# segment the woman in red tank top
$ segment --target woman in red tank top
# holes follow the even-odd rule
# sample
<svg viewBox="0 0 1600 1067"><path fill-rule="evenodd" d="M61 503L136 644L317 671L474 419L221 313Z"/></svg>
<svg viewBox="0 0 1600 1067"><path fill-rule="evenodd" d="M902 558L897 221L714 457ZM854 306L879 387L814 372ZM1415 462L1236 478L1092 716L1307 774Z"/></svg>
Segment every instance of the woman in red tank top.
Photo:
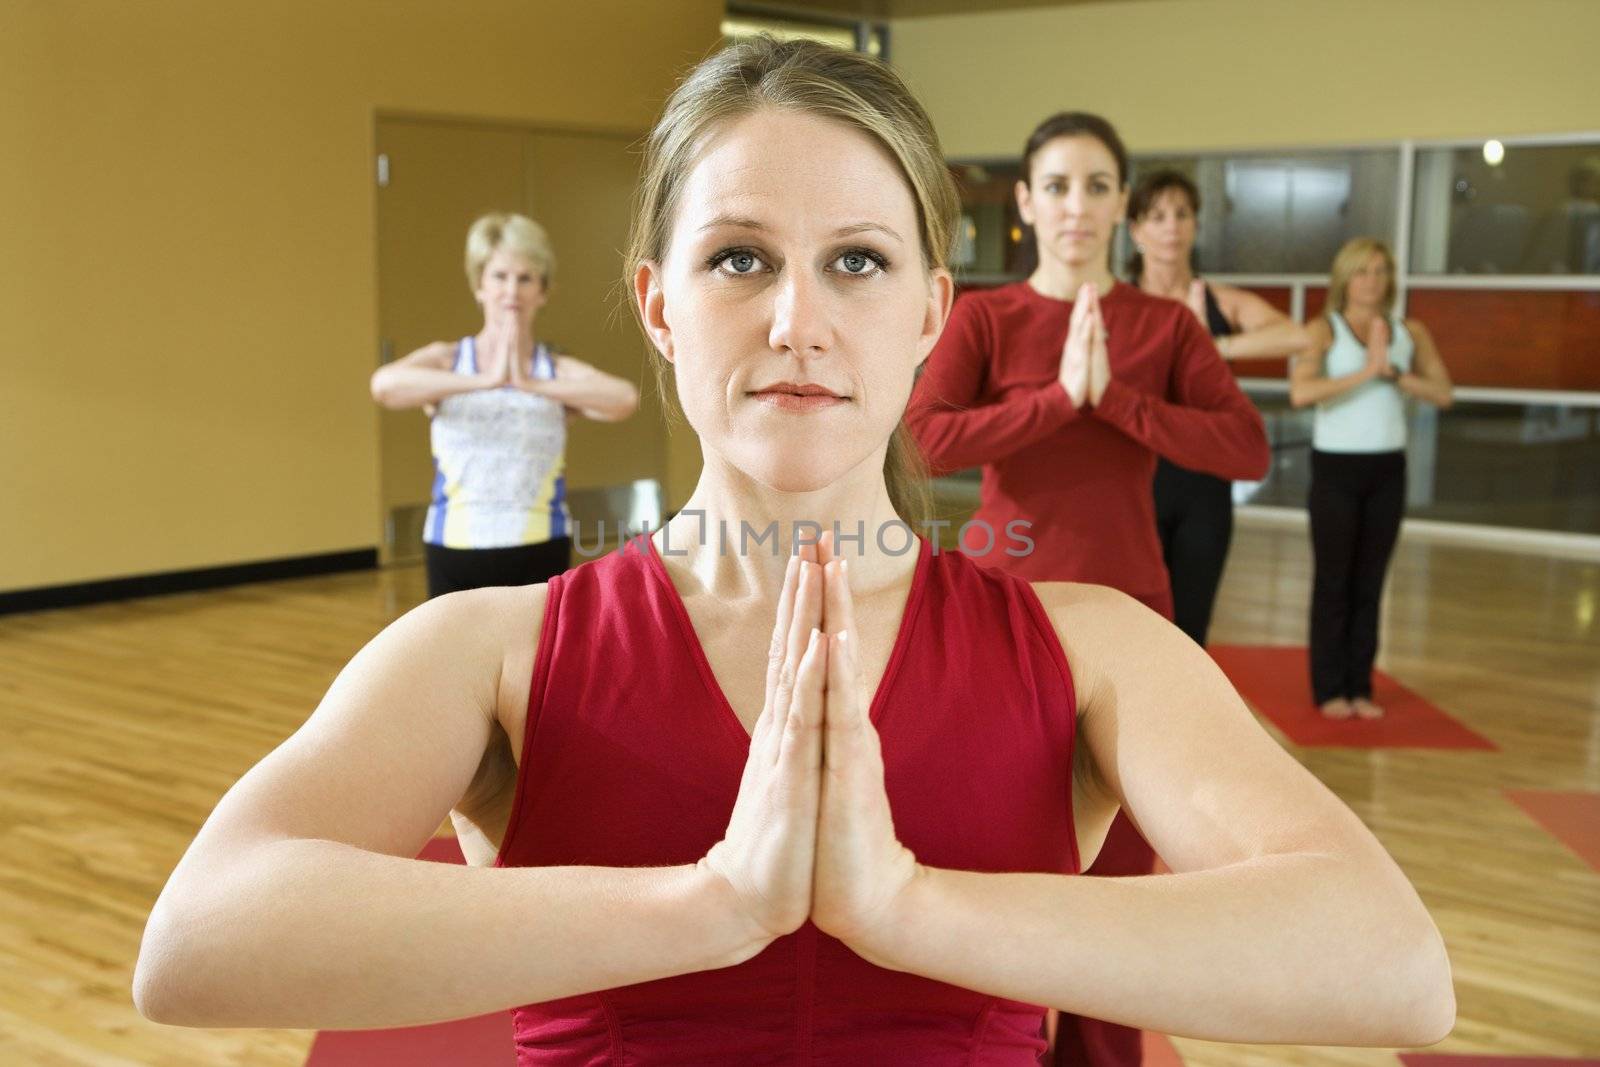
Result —
<svg viewBox="0 0 1600 1067"><path fill-rule="evenodd" d="M1438 934L1409 884L1361 823L1263 733L1209 659L1153 612L1106 588L1018 579L916 538L897 429L913 382L948 314L955 197L927 117L886 65L808 42L742 42L702 64L675 93L648 144L630 272L640 319L702 444L705 467L692 499L663 530L543 586L451 593L394 622L345 668L310 721L229 791L182 861L152 913L135 978L136 1001L151 1019L193 1026L392 1027L515 1007L522 1064L1021 1064L1039 1061L1046 1006L1205 1039L1410 1045L1442 1037L1454 1017L1448 965ZM1163 878L1080 878L1119 806L1126 806L1177 873ZM448 811L472 868L412 861ZM998 531L990 551L1027 552L1027 539Z"/></svg>

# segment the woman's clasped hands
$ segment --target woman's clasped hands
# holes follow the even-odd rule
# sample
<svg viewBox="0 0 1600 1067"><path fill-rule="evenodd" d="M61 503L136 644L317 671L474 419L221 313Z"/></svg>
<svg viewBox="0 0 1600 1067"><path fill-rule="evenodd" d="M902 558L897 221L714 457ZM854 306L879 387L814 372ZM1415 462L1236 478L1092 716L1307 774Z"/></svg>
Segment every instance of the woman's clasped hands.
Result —
<svg viewBox="0 0 1600 1067"><path fill-rule="evenodd" d="M490 316L485 328L478 374L480 387L492 389L510 386L525 392L537 394L541 393L540 380L532 376L527 357L534 351L534 337L525 324L512 313Z"/></svg>
<svg viewBox="0 0 1600 1067"><path fill-rule="evenodd" d="M891 924L904 893L917 876L918 862L895 834L885 786L881 748L863 690L847 564L825 536L822 546L805 546L788 563L769 652L764 705L752 731L749 753L726 834L700 863L727 883L761 936L770 939L793 932L809 919L822 931L855 946Z"/></svg>
<svg viewBox="0 0 1600 1067"><path fill-rule="evenodd" d="M1107 344L1107 333L1101 311L1098 290L1091 284L1085 283L1079 290L1071 311L1067 336L1063 346L1058 378L1075 407L1098 404L1102 398L1111 377Z"/></svg>

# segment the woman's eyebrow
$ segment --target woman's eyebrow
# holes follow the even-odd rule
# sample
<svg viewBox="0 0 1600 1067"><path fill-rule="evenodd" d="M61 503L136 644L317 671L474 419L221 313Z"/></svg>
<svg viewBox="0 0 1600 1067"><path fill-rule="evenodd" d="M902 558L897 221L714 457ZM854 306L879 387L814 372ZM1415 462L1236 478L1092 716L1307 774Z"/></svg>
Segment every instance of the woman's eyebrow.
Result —
<svg viewBox="0 0 1600 1067"><path fill-rule="evenodd" d="M752 230L767 233L772 232L772 227L752 217L727 214L714 217L700 227L700 232L726 227ZM880 232L895 241L903 243L904 238L892 228L881 223L869 221L864 221L841 226L831 235L836 238L872 231Z"/></svg>
<svg viewBox="0 0 1600 1067"><path fill-rule="evenodd" d="M700 232L725 227L748 229L764 232L770 232L772 228L757 219L747 216L724 214L713 218L700 227Z"/></svg>
<svg viewBox="0 0 1600 1067"><path fill-rule="evenodd" d="M833 237L842 237L864 232L877 231L897 242L903 242L901 235L893 229L881 223L865 221L844 226L834 231Z"/></svg>

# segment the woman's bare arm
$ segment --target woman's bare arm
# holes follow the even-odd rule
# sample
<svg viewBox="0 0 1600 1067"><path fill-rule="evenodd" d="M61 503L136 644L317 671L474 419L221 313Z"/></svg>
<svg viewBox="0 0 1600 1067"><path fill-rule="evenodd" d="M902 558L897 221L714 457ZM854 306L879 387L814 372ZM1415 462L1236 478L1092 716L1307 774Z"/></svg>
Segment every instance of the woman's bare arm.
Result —
<svg viewBox="0 0 1600 1067"><path fill-rule="evenodd" d="M1227 360L1283 357L1302 351L1311 344L1311 335L1307 327L1295 323L1286 315L1254 293L1232 286L1213 284L1212 289L1225 316L1241 332L1218 339L1218 350Z"/></svg>
<svg viewBox="0 0 1600 1067"><path fill-rule="evenodd" d="M517 384L526 391L553 399L590 419L609 422L621 421L631 416L637 409L639 397L638 389L625 379L605 372L571 356L559 354L556 358L556 375L553 379L522 378Z"/></svg>
<svg viewBox="0 0 1600 1067"><path fill-rule="evenodd" d="M1327 351L1333 343L1332 331L1325 320L1320 319L1307 326L1312 341L1307 349L1292 358L1289 369L1290 401L1293 407L1305 407L1337 398L1377 376L1379 369L1371 360L1359 371L1337 377L1326 377L1323 371Z"/></svg>
<svg viewBox="0 0 1600 1067"><path fill-rule="evenodd" d="M1168 623L1123 594L1097 587L1049 583L1038 587L1069 657L1079 698L1081 758L1092 761L1075 818L1097 838L1119 802L1176 874L1109 879L1043 874L991 874L920 868L877 942L852 946L878 964L1002 996L1163 1032L1214 1040L1387 1046L1439 1041L1453 1025L1454 1003L1448 960L1437 930L1406 878L1360 821L1262 730L1211 659Z"/></svg>
<svg viewBox="0 0 1600 1067"><path fill-rule="evenodd" d="M370 388L374 400L384 407L396 410L433 406L446 397L501 384L493 373L461 374L452 370L455 354L455 345L445 342L435 342L377 369L371 377Z"/></svg>
<svg viewBox="0 0 1600 1067"><path fill-rule="evenodd" d="M147 1018L180 1025L354 1028L418 1024L740 962L765 945L735 905L726 882L697 866L633 869L580 867L479 869L414 860L443 818L470 787L495 734L524 706L544 602L544 586L452 594L421 606L390 626L350 662L306 724L239 781L223 798L174 872L148 920L134 979L135 1001Z"/></svg>
<svg viewBox="0 0 1600 1067"><path fill-rule="evenodd" d="M1453 386L1447 370L1431 334L1419 320L1409 319L1404 323L1414 342L1415 364L1413 372L1402 374L1397 380L1398 387L1409 396L1419 399L1445 410L1453 405Z"/></svg>

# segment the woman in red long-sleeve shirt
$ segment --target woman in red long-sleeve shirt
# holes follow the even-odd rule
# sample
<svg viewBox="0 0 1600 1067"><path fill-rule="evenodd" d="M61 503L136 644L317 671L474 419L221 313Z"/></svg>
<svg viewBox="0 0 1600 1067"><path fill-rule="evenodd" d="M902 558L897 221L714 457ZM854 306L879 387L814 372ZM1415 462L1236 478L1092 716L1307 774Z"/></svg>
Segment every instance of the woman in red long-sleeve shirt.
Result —
<svg viewBox="0 0 1600 1067"><path fill-rule="evenodd" d="M1016 194L1022 219L1033 227L1040 262L1026 281L962 295L915 388L906 419L935 472L982 466L981 504L973 520L998 531L1025 520L1032 553L988 552L977 559L1027 579L1084 581L1113 586L1172 618L1172 601L1149 488L1158 456L1224 478L1259 479L1271 459L1261 417L1236 383L1208 335L1185 305L1116 281L1109 267L1109 249L1128 202L1127 154L1113 126L1100 116L1068 112L1045 120L1027 140ZM1057 1039L1057 1064L1128 1067L1141 1063L1139 1031L1093 1019L1063 1016ZM1120 813L1090 874L1112 876L1149 874L1154 868L1155 852ZM965 532L964 545L989 536L976 524Z"/></svg>
<svg viewBox="0 0 1600 1067"><path fill-rule="evenodd" d="M1029 522L1033 551L1023 556L990 551L980 561L1032 580L1084 580L1118 588L1171 618L1171 598L1148 488L1158 456L1224 478L1259 479L1271 459L1261 418L1237 385L1206 332L1181 303L1149 295L1116 280L1109 267L1109 247L1127 204L1127 155L1113 127L1099 116L1065 112L1042 123L1028 139L1017 195L1022 218L1035 229L1040 264L1026 281L961 296L915 390L906 419L935 472L983 466L981 504L975 517L999 532L1018 519ZM975 528L968 540L987 536Z"/></svg>

